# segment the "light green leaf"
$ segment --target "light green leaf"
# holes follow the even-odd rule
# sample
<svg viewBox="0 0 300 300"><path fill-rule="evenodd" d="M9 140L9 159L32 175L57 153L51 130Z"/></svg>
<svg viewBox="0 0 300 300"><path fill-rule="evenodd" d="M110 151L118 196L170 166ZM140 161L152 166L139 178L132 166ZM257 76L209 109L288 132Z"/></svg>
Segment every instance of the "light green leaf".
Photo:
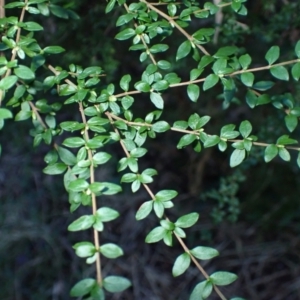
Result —
<svg viewBox="0 0 300 300"><path fill-rule="evenodd" d="M217 84L219 80L219 76L218 76L215 74L212 74L208 75L205 79L205 80L203 84L203 90L205 91L211 88Z"/></svg>
<svg viewBox="0 0 300 300"><path fill-rule="evenodd" d="M246 120L242 121L240 125L239 130L241 134L244 138L247 138L250 134L252 130L252 126L250 122Z"/></svg>
<svg viewBox="0 0 300 300"><path fill-rule="evenodd" d="M49 47L45 47L43 50L44 53L49 54L57 54L61 53L65 51L65 49L59 46L47 46Z"/></svg>
<svg viewBox="0 0 300 300"><path fill-rule="evenodd" d="M291 72L292 75L295 80L298 81L300 77L300 64L299 62L294 65L293 66Z"/></svg>
<svg viewBox="0 0 300 300"><path fill-rule="evenodd" d="M91 227L92 227L95 222L95 217L92 215L85 215L83 216L82 216L73 222L68 226L68 230L71 231L78 231L87 229Z"/></svg>
<svg viewBox="0 0 300 300"><path fill-rule="evenodd" d="M192 255L201 260L207 260L219 255L219 252L215 249L209 247L199 246L197 247L196 247L191 250L190 251Z"/></svg>
<svg viewBox="0 0 300 300"><path fill-rule="evenodd" d="M159 109L163 109L164 107L164 101L160 94L158 93L151 92L150 95L151 102L155 105L155 107Z"/></svg>
<svg viewBox="0 0 300 300"><path fill-rule="evenodd" d="M213 286L211 282L206 280L197 284L193 290L192 294L190 296L189 300L203 300L209 297L213 289Z"/></svg>
<svg viewBox="0 0 300 300"><path fill-rule="evenodd" d="M239 59L239 62L244 70L248 68L251 63L252 59L251 58L248 54L246 54L242 55Z"/></svg>
<svg viewBox="0 0 300 300"><path fill-rule="evenodd" d="M267 163L271 161L271 160L277 156L278 152L278 147L276 145L272 144L270 145L268 145L265 150L264 157L265 162L267 162Z"/></svg>
<svg viewBox="0 0 300 300"><path fill-rule="evenodd" d="M174 190L163 190L159 191L155 196L155 199L161 201L166 202L164 201L168 201L174 198L178 195L178 194L179 193Z"/></svg>
<svg viewBox="0 0 300 300"><path fill-rule="evenodd" d="M71 148L75 148L85 145L85 141L82 138L78 137L71 137L73 138L68 138L64 140L63 145L64 145Z"/></svg>
<svg viewBox="0 0 300 300"><path fill-rule="evenodd" d="M95 254L96 250L94 244L90 242L78 242L80 243L76 243L73 247L75 250L77 256L82 258L91 256Z"/></svg>
<svg viewBox="0 0 300 300"><path fill-rule="evenodd" d="M111 155L105 152L100 152L96 153L93 157L93 162L98 165L100 164L104 164L108 161L110 160L111 156Z"/></svg>
<svg viewBox="0 0 300 300"><path fill-rule="evenodd" d="M290 161L291 157L290 154L286 148L284 148L280 147L279 149L278 147L279 156L285 161Z"/></svg>
<svg viewBox="0 0 300 300"><path fill-rule="evenodd" d="M295 47L295 53L298 58L300 58L300 41L298 41Z"/></svg>
<svg viewBox="0 0 300 300"><path fill-rule="evenodd" d="M190 265L191 261L190 255L188 253L184 253L182 254L176 258L175 262L172 269L172 273L174 277L176 277L182 274L187 270Z"/></svg>
<svg viewBox="0 0 300 300"><path fill-rule="evenodd" d="M123 255L124 254L122 249L118 246L116 244L110 243L106 243L108 244L102 244L104 245L100 246L100 252L106 257L112 259L114 259Z"/></svg>
<svg viewBox="0 0 300 300"><path fill-rule="evenodd" d="M13 75L10 76L6 77L5 77L1 79L0 84L0 89L3 90L7 90L14 86L18 79L18 77Z"/></svg>
<svg viewBox="0 0 300 300"><path fill-rule="evenodd" d="M210 276L210 278L215 285L221 286L228 285L233 282L238 278L237 275L234 274L229 272L219 271L214 273Z"/></svg>
<svg viewBox="0 0 300 300"><path fill-rule="evenodd" d="M182 136L178 144L177 143L177 148L180 149L181 149L186 146L190 144L194 141L196 140L196 135L194 134L186 134Z"/></svg>
<svg viewBox="0 0 300 300"><path fill-rule="evenodd" d="M123 291L131 286L131 282L127 279L123 277L117 276L107 276L103 281L103 285L104 289L112 293L122 292Z"/></svg>
<svg viewBox="0 0 300 300"><path fill-rule="evenodd" d="M158 200L156 200L155 202L154 200L153 208L155 213L158 218L162 218L163 214L164 214L164 210L165 208L162 202Z"/></svg>
<svg viewBox="0 0 300 300"><path fill-rule="evenodd" d="M210 135L212 136L208 136L204 143L204 147L206 148L215 146L216 145L220 142L220 137L216 135Z"/></svg>
<svg viewBox="0 0 300 300"><path fill-rule="evenodd" d="M153 200L151 200L143 203L138 210L135 216L136 219L139 220L146 218L151 212L153 207Z"/></svg>
<svg viewBox="0 0 300 300"><path fill-rule="evenodd" d="M230 158L230 167L232 167L232 168L237 166L242 163L242 162L244 159L246 155L246 151L244 149L240 150L241 149L235 149L231 155Z"/></svg>
<svg viewBox="0 0 300 300"><path fill-rule="evenodd" d="M88 182L85 180L81 178L75 180L71 182L70 182L68 187L69 189L70 190L74 192L80 192L86 190L89 186Z"/></svg>
<svg viewBox="0 0 300 300"><path fill-rule="evenodd" d="M108 207L102 207L98 209L96 213L97 217L97 219L101 220L103 222L107 222L116 219L119 215L119 213L115 210Z"/></svg>
<svg viewBox="0 0 300 300"><path fill-rule="evenodd" d="M198 85L194 84L189 84L187 88L187 92L188 96L189 97L191 101L196 102L198 100L200 93L200 89Z"/></svg>
<svg viewBox="0 0 300 300"><path fill-rule="evenodd" d="M128 91L129 87L129 84L131 80L131 76L128 74L126 75L125 75L121 78L120 85L121 89L125 91Z"/></svg>
<svg viewBox="0 0 300 300"><path fill-rule="evenodd" d="M191 213L180 217L175 223L176 226L183 228L188 228L192 226L197 222L199 218L199 214L197 213Z"/></svg>
<svg viewBox="0 0 300 300"><path fill-rule="evenodd" d="M265 58L268 62L270 66L271 65L278 60L280 53L280 48L277 46L272 46L268 51L265 56Z"/></svg>
<svg viewBox="0 0 300 300"><path fill-rule="evenodd" d="M0 119L6 119L13 118L13 115L10 110L4 108L0 108Z"/></svg>
<svg viewBox="0 0 300 300"><path fill-rule="evenodd" d="M155 243L163 239L166 233L166 231L163 227L159 226L150 231L146 237L145 242L148 243Z"/></svg>
<svg viewBox="0 0 300 300"><path fill-rule="evenodd" d="M152 126L152 130L159 133L164 132L170 129L170 125L167 122L163 121L159 121L155 123Z"/></svg>
<svg viewBox="0 0 300 300"><path fill-rule="evenodd" d="M45 174L52 175L57 175L63 173L67 168L67 166L65 164L61 163L56 163L52 165L49 165L43 169L43 171Z"/></svg>
<svg viewBox="0 0 300 300"><path fill-rule="evenodd" d="M75 155L69 150L62 147L57 146L57 150L60 158L66 165L71 165L69 166L75 165L77 161Z"/></svg>
<svg viewBox="0 0 300 300"><path fill-rule="evenodd" d="M176 58L177 62L180 58L181 59L185 57L190 53L191 49L191 42L188 40L187 40L183 42L179 47L177 51Z"/></svg>

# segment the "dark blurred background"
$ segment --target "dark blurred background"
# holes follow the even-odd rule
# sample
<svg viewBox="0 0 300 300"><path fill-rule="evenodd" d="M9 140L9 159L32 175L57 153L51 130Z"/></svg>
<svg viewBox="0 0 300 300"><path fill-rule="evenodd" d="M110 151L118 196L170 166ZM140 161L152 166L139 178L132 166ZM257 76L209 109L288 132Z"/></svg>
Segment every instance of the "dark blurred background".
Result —
<svg viewBox="0 0 300 300"><path fill-rule="evenodd" d="M268 164L263 161L263 149L254 148L249 158L239 167L232 170L229 166L230 149L223 153L213 148L197 153L190 147L178 151L176 147L181 135L173 132L158 135L157 139L147 141L148 154L140 161L140 169L156 168L159 173L151 187L155 192L161 189L176 189L180 194L175 200L175 207L167 212L172 221L183 214L195 211L201 213L197 225L188 230L187 244L191 248L198 245L214 247L220 251L220 257L201 263L209 274L217 270L234 272L240 277L235 283L220 289L229 297L237 296L258 300L300 300L300 173L293 155L290 164L277 159ZM64 189L61 176L47 176L40 171L45 167L44 156L52 147L45 144L33 149L32 140L28 133L32 127L31 122L16 123L8 120L0 134L0 141L3 147L0 163L0 299L7 300L69 299L69 289L81 278L94 276L94 268L75 256L72 245L79 241L92 239L92 231L68 233L67 226L89 208L82 208L70 215L67 195ZM102 203L118 210L121 214L117 220L107 223L101 241L118 243L126 254L116 260L103 260L103 275L122 275L132 280L133 286L121 294L108 294L107 299L134 299L139 300L188 299L193 287L203 279L195 267L191 266L185 274L173 279L171 272L175 258L183 251L177 243L171 248L161 242L153 245L144 243L145 235L158 224L156 217L152 215L145 220L136 223L134 215L139 206L149 198L144 190L132 195L129 186L124 185L122 194L101 199ZM113 40L116 33L115 22L123 12L122 8L116 9L108 15L104 14L105 3L93 0L87 1L59 1L62 6L72 9L80 16L80 20L69 20L59 19L52 15L48 18L34 16L34 20L43 24L45 31L37 36L42 45L61 45L67 50L64 55L50 57L50 63L66 67L72 62L83 66L99 65L105 69L104 86L111 82L117 83L124 74L131 74L134 82L138 80L145 66L139 63L139 52L127 51L130 43ZM252 0L247 3L248 17L236 16L230 9L225 9L220 34L215 45L211 43L206 48L212 53L221 46L234 45L245 49L252 57L252 67L266 65L264 55L273 44L281 47L281 62L294 58L294 46L300 38L300 3L296 0ZM188 100L184 87L165 92L166 108L161 118L171 123L177 120L186 120L193 112L213 117L206 127L208 133L218 133L223 125L233 123L237 125L246 118L253 124L253 132L261 141L273 143L281 134L288 134L284 121L284 113L269 105L250 109L245 102L245 89L240 87L236 98L225 110L223 100L218 95L223 92L219 86L202 94L197 104ZM159 57L174 63L173 69L184 81L189 79L189 70L197 65L191 57L175 63L175 56L178 46L184 39L177 31L164 41L170 45L170 50ZM114 158L98 170L96 175L99 180L119 182L122 174L116 172L117 160L124 156L121 149L117 143L105 150L113 152ZM292 93L299 106L300 84L291 80L287 82L277 82L270 94ZM145 98L138 96L133 108L136 117L144 117L154 106ZM214 17L206 19L196 19L187 30L192 32L200 27L214 27ZM57 114L60 121L76 117L78 109L70 106L69 110ZM256 80L271 80L268 72L256 73ZM299 140L299 127L291 136ZM215 294L208 299L218 299Z"/></svg>

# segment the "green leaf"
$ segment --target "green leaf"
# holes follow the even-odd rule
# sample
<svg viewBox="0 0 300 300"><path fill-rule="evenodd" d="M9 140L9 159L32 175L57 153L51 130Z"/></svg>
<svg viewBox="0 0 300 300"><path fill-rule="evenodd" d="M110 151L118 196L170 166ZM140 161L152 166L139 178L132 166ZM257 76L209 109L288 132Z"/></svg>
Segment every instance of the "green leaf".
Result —
<svg viewBox="0 0 300 300"><path fill-rule="evenodd" d="M104 164L108 161L110 160L111 156L111 155L105 152L99 152L95 154L94 154L93 158L93 162L98 165L100 164Z"/></svg>
<svg viewBox="0 0 300 300"><path fill-rule="evenodd" d="M100 252L106 257L112 259L114 259L123 255L124 254L122 249L118 246L116 244L110 243L106 243L108 244L102 244L104 245L100 246Z"/></svg>
<svg viewBox="0 0 300 300"><path fill-rule="evenodd" d="M297 164L300 169L300 153L299 151L297 158Z"/></svg>
<svg viewBox="0 0 300 300"><path fill-rule="evenodd" d="M272 46L268 51L265 56L265 58L268 62L270 66L271 65L276 61L278 60L280 53L280 48L277 46Z"/></svg>
<svg viewBox="0 0 300 300"><path fill-rule="evenodd" d="M64 140L63 145L64 145L71 148L75 148L80 147L84 145L85 145L85 141L82 138L78 137L71 137L73 138L68 138Z"/></svg>
<svg viewBox="0 0 300 300"><path fill-rule="evenodd" d="M101 220L103 222L107 222L116 219L119 215L119 214L116 210L106 207L102 207L98 209L96 213L97 219Z"/></svg>
<svg viewBox="0 0 300 300"><path fill-rule="evenodd" d="M151 230L146 237L145 242L148 243L155 243L163 239L166 233L166 231L163 227L159 226Z"/></svg>
<svg viewBox="0 0 300 300"><path fill-rule="evenodd" d="M122 292L123 291L131 286L131 282L127 279L123 277L117 276L107 276L103 281L103 285L104 289L112 293Z"/></svg>
<svg viewBox="0 0 300 300"><path fill-rule="evenodd" d="M204 147L206 148L215 146L216 145L220 142L220 137L216 135L210 135L212 136L208 136L204 143Z"/></svg>
<svg viewBox="0 0 300 300"><path fill-rule="evenodd" d="M218 76L215 74L212 74L208 75L205 79L205 80L203 84L203 90L205 91L211 88L217 84L219 80L219 76Z"/></svg>
<svg viewBox="0 0 300 300"><path fill-rule="evenodd" d="M91 292L91 291L96 284L97 284L95 279L89 278L87 278L80 281L71 288L70 295L72 297L81 297Z"/></svg>
<svg viewBox="0 0 300 300"><path fill-rule="evenodd" d="M190 81L196 80L201 74L204 70L205 69L192 69L190 72Z"/></svg>
<svg viewBox="0 0 300 300"><path fill-rule="evenodd" d="M298 81L300 77L300 64L299 62L294 65L293 66L291 70L291 73L293 77L296 81Z"/></svg>
<svg viewBox="0 0 300 300"><path fill-rule="evenodd" d="M190 53L191 49L191 42L188 40L187 40L183 42L179 47L177 51L176 57L176 61L177 61L185 57Z"/></svg>
<svg viewBox="0 0 300 300"><path fill-rule="evenodd" d="M128 74L126 75L125 75L121 78L120 85L121 89L125 91L128 91L129 87L129 84L131 80L131 76Z"/></svg>
<svg viewBox="0 0 300 300"><path fill-rule="evenodd" d="M183 228L188 228L192 226L197 222L199 218L199 214L197 213L191 213L180 217L175 223L176 226Z"/></svg>
<svg viewBox="0 0 300 300"><path fill-rule="evenodd" d="M74 192L80 192L86 190L89 186L88 182L85 180L81 178L77 179L71 182L70 183L68 187L69 189L70 190Z"/></svg>
<svg viewBox="0 0 300 300"><path fill-rule="evenodd" d="M198 85L194 84L189 84L187 88L187 92L188 96L189 97L191 101L196 102L198 100L200 93L200 89Z"/></svg>
<svg viewBox="0 0 300 300"><path fill-rule="evenodd" d="M92 215L85 215L83 216L82 216L73 222L68 226L68 230L71 231L76 231L85 230L91 227L92 227L95 222L95 217Z"/></svg>
<svg viewBox="0 0 300 300"><path fill-rule="evenodd" d="M277 156L278 152L278 147L276 145L272 144L266 147L264 155L264 159L266 163L270 162L271 160Z"/></svg>
<svg viewBox="0 0 300 300"><path fill-rule="evenodd" d="M162 202L158 200L156 200L155 202L154 200L153 208L155 213L158 218L162 218L163 214L164 214L164 210L165 208Z"/></svg>
<svg viewBox="0 0 300 300"><path fill-rule="evenodd" d="M296 141L298 140L292 139L287 135L283 135L279 137L276 142L279 145L286 145L295 144L299 143Z"/></svg>
<svg viewBox="0 0 300 300"><path fill-rule="evenodd" d="M60 158L66 165L71 165L69 166L75 165L77 161L75 155L69 150L62 147L57 146L57 150Z"/></svg>
<svg viewBox="0 0 300 300"><path fill-rule="evenodd" d="M67 166L65 164L61 163L56 163L52 165L49 165L43 169L43 171L45 174L52 175L57 175L63 173L67 168Z"/></svg>
<svg viewBox="0 0 300 300"><path fill-rule="evenodd" d="M246 120L242 121L244 122L241 122L239 129L240 132L243 137L246 138L249 136L252 131L252 126L250 122Z"/></svg>
<svg viewBox="0 0 300 300"><path fill-rule="evenodd" d="M22 65L18 65L18 67L14 69L14 74L18 77L23 80L27 80L30 81L35 79L35 74L31 69L26 66Z"/></svg>
<svg viewBox="0 0 300 300"><path fill-rule="evenodd" d="M149 49L151 53L155 53L164 52L168 50L169 48L170 47L166 44L158 44L154 45Z"/></svg>
<svg viewBox="0 0 300 300"><path fill-rule="evenodd" d="M77 256L82 258L91 256L95 254L96 250L94 244L90 242L78 242L80 243L76 243L73 247L75 250Z"/></svg>
<svg viewBox="0 0 300 300"><path fill-rule="evenodd" d="M190 255L188 253L184 253L182 254L176 258L175 262L172 269L172 273L174 277L176 277L182 274L187 270L190 265L191 261Z"/></svg>
<svg viewBox="0 0 300 300"><path fill-rule="evenodd" d="M290 161L291 157L290 154L286 148L284 148L280 147L279 149L278 147L279 155L284 161Z"/></svg>
<svg viewBox="0 0 300 300"><path fill-rule="evenodd" d="M47 46L49 47L45 47L43 50L44 53L49 54L57 54L61 53L65 51L65 49L59 46Z"/></svg>
<svg viewBox="0 0 300 300"><path fill-rule="evenodd" d="M251 63L252 59L251 58L248 54L246 54L242 55L239 59L239 62L244 70L248 68Z"/></svg>
<svg viewBox="0 0 300 300"><path fill-rule="evenodd" d="M286 68L282 66L275 66L277 67L272 67L270 70L271 74L276 78L282 80L288 81L289 79L289 74Z"/></svg>
<svg viewBox="0 0 300 300"><path fill-rule="evenodd" d="M241 80L242 82L245 86L250 87L252 86L255 78L253 74L254 73L249 72L247 73L245 73L241 74Z"/></svg>
<svg viewBox="0 0 300 300"><path fill-rule="evenodd" d="M196 140L196 135L194 134L186 134L182 136L178 144L177 143L177 148L180 149L181 149L186 146L190 144L194 141Z"/></svg>
<svg viewBox="0 0 300 300"><path fill-rule="evenodd" d="M157 82L152 85L152 89L158 91L164 90L168 88L169 86L169 85L168 81L165 80L161 80Z"/></svg>
<svg viewBox="0 0 300 300"><path fill-rule="evenodd" d="M294 116L290 114L291 115L286 115L284 121L285 119L285 123L289 131L292 132L294 131L298 124L298 117Z"/></svg>
<svg viewBox="0 0 300 300"><path fill-rule="evenodd" d="M166 202L164 201L168 201L174 198L178 195L178 194L179 193L174 190L161 190L163 191L159 191L155 196L155 199L161 201Z"/></svg>
<svg viewBox="0 0 300 300"><path fill-rule="evenodd" d="M38 31L43 30L43 27L37 23L35 22L29 21L31 22L25 22L24 25L26 26L22 27L26 30L31 31Z"/></svg>
<svg viewBox="0 0 300 300"><path fill-rule="evenodd" d="M131 28L128 28L118 33L115 37L116 39L121 40L126 40L136 35L136 34L135 30Z"/></svg>
<svg viewBox="0 0 300 300"><path fill-rule="evenodd" d="M0 89L3 90L7 90L14 86L16 83L18 79L18 77L13 75L7 77L5 77L1 79L0 84Z"/></svg>
<svg viewBox="0 0 300 300"><path fill-rule="evenodd" d="M228 285L233 282L238 278L237 275L234 274L229 272L219 271L214 273L210 276L211 281L216 285L221 286Z"/></svg>
<svg viewBox="0 0 300 300"><path fill-rule="evenodd" d="M130 156L136 158L138 158L144 156L147 152L148 150L144 148L135 148L130 152Z"/></svg>
<svg viewBox="0 0 300 300"><path fill-rule="evenodd" d="M157 65L160 69L165 70L170 69L172 65L171 64L171 63L165 60L161 60L157 62Z"/></svg>
<svg viewBox="0 0 300 300"><path fill-rule="evenodd" d="M150 95L151 102L155 105L155 107L159 109L163 109L164 107L164 101L160 94L158 93L151 92Z"/></svg>
<svg viewBox="0 0 300 300"><path fill-rule="evenodd" d="M235 46L224 46L226 47L221 47L214 56L216 58L221 58L225 57L225 58L230 56L238 52L239 49Z"/></svg>
<svg viewBox="0 0 300 300"><path fill-rule="evenodd" d="M213 286L211 282L206 280L197 284L193 290L192 294L190 296L189 300L203 300L207 298L211 293L213 289Z"/></svg>
<svg viewBox="0 0 300 300"><path fill-rule="evenodd" d="M243 149L244 150L236 149L235 149L231 155L230 158L230 167L232 167L232 168L237 166L242 163L242 162L244 159L246 155L246 151Z"/></svg>
<svg viewBox="0 0 300 300"><path fill-rule="evenodd" d="M164 132L170 129L170 125L166 122L164 121L160 121L155 123L152 125L152 130L159 133Z"/></svg>
<svg viewBox="0 0 300 300"><path fill-rule="evenodd" d="M10 110L4 108L0 108L0 119L6 119L13 118L13 115Z"/></svg>
<svg viewBox="0 0 300 300"><path fill-rule="evenodd" d="M209 247L199 246L192 249L190 252L192 255L201 260L207 260L219 255L219 252L215 249Z"/></svg>
<svg viewBox="0 0 300 300"><path fill-rule="evenodd" d="M106 5L105 12L106 14L113 10L114 7L116 3L116 0L110 0L108 4Z"/></svg>
<svg viewBox="0 0 300 300"><path fill-rule="evenodd" d="M270 81L262 81L255 83L253 86L253 88L260 91L264 91L269 89L273 87L274 86L274 82Z"/></svg>
<svg viewBox="0 0 300 300"><path fill-rule="evenodd" d="M143 203L138 210L135 216L136 219L139 220L146 218L151 212L153 207L153 200L151 200Z"/></svg>

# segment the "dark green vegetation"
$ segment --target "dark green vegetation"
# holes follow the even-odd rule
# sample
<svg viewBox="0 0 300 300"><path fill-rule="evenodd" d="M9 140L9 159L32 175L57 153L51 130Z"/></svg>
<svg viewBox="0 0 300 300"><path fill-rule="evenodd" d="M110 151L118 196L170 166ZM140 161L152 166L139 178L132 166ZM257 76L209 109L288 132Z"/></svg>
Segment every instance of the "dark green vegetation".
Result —
<svg viewBox="0 0 300 300"><path fill-rule="evenodd" d="M168 189L159 202L168 202L178 191L178 196L173 199L174 207L164 212L173 223L185 214L189 216L182 226L196 222L194 226L186 229L185 244L191 249L201 246L217 249L220 254L211 260L198 260L208 274L226 270L225 278L219 289L226 298L265 300L300 299L299 277L300 223L299 198L300 193L299 164L299 128L300 70L295 63L275 66L270 70L265 67L300 58L300 1L236 1L236 7L225 0L219 35L212 32L217 18L212 5L208 16L196 17L189 11L182 15L180 26L190 34L204 28L208 29L196 35L208 53L214 54L214 62L205 66L202 59L205 55L199 50L194 53L191 45L180 31L171 29L165 24L160 24L159 34L151 40L149 46L165 44L169 47L166 52L161 45L151 52L160 63L158 71L149 58L140 63L141 50L128 51L137 32L127 31L130 37L119 33L128 28L135 29L133 20L116 28L116 23L126 12L125 8L116 4L112 11L105 15L106 3L75 0L32 4L42 11L50 6L50 17L25 13L25 20L39 23L45 31L34 31L34 36L42 49L53 45L62 47L67 51L53 55L59 48L49 50L46 60L39 65L38 51L31 46L24 60L18 57L18 64L28 66L34 71L36 82L31 79L29 70L12 73L17 82L0 84L3 90L8 89L0 107L11 110L15 119L6 119L0 134L1 153L0 162L0 283L0 299L10 300L37 299L71 299L70 292L75 283L85 278L97 279L94 264L86 264L78 255L93 259L93 244L82 250L78 244L75 255L74 244L85 240L94 244L91 217L86 217L84 222L74 223L77 218L91 215L90 198L81 196L89 189L95 194L99 193L97 208L109 207L119 212L119 217L104 224L104 230L100 235L100 245L111 243L119 246L101 250L102 276L123 276L131 281L132 286L120 293L106 293L106 299L189 299L194 287L205 279L193 262L185 272L189 257L186 253L173 271L174 278L171 273L176 258L184 253L181 245L174 237L172 248L165 245L171 243L170 235L161 235L165 242L145 243L146 236L154 228L160 225L157 217L163 217L161 205L157 204L147 218L142 219L150 208L136 216L139 206L152 198L138 183L134 161L126 170L125 156L114 130L118 129L128 148L134 151L129 132L135 126L156 123L144 145L131 153L132 158L139 158L139 173L152 167L158 173L149 185L154 194ZM64 173L67 165L73 168L75 155L83 168L89 165L89 159L72 146L80 140L64 140L70 137L84 137L79 131L71 132L66 121L83 123L77 103L63 104L70 96L64 86L64 75L51 87L49 76L55 76L46 66L59 66L72 74L67 78L77 84L73 76L79 69L70 65L101 66L100 78L96 68L92 79L102 79L95 87L96 94L120 94L127 90L144 92L134 95L134 104L129 108L130 98L121 101L110 98L108 111L124 119L113 126L102 120L106 132L101 132L102 125L89 123L90 135L106 136L94 143L106 145L98 151L109 153L112 157L104 156L94 158L100 165L94 172L96 181L117 184L122 180L122 193L113 194L120 190L116 185L86 186L86 180L77 181L70 175L65 181L71 196L66 192L62 175L50 176L43 173ZM148 86L144 83L157 71L163 74L176 73L182 82L204 78L203 82L178 87L175 75L167 82L157 81L150 100ZM201 286L193 299L201 299L220 279L214 276L206 282L206 292ZM50 132L31 119L33 108L38 107L42 120L56 132ZM201 143L197 144L195 134L184 134L184 130L199 130L202 125L209 136L201 136ZM191 4L203 8L205 1L184 1L185 5L177 6L176 16ZM2 21L2 35L13 39L17 36L8 30L13 23ZM90 98L78 95L71 102L81 102L85 108L94 106ZM12 54L4 39L0 49L9 62ZM26 92L16 100L11 100L17 86L25 86ZM152 121L147 114L162 109L162 98L164 105L162 115ZM20 16L21 8L6 9L6 16ZM236 73L236 69L245 71L241 76L225 76L227 83L218 74ZM175 7L154 6L171 15ZM137 24L147 24L146 31L150 26L140 12ZM141 180L147 183L155 172L150 170ZM212 70L212 63L223 58L229 63L222 66L222 61ZM238 7L242 2L249 11L246 17ZM112 290L128 286L127 281L121 281ZM104 299L100 291L87 299ZM214 292L207 299L223 299ZM206 251L193 251L198 259ZM231 148L234 138L243 141ZM84 204L77 209L76 196ZM260 72L245 72L253 68L261 68ZM124 120L135 121L131 128ZM54 106L47 108L43 98ZM164 227L175 229L165 221ZM88 149L97 149L90 142ZM211 249L208 257L217 254ZM86 119L96 116L89 112ZM5 117L6 111L1 111L0 116ZM118 258L111 261L111 253ZM226 138L229 146L224 151ZM56 84L61 88L59 97ZM105 101L99 102L103 110ZM107 282L104 289L111 290ZM21 31L24 36L31 31ZM146 68L148 73L141 77Z"/></svg>

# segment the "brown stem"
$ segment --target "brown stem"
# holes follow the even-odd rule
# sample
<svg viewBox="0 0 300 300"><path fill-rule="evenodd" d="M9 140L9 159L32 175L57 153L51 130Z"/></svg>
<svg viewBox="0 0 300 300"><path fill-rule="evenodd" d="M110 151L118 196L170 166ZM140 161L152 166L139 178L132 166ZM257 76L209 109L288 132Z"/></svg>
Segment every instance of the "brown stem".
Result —
<svg viewBox="0 0 300 300"><path fill-rule="evenodd" d="M79 102L79 109L83 123L85 124L84 135L86 141L90 140L89 139L88 127L86 117L84 113L84 109L82 103L83 102ZM102 285L101 260L101 259L99 251L97 255L96 260L96 270L97 282L101 287ZM91 163L90 168L90 182L91 184L95 182L95 172L93 162L92 163L93 155L92 150L88 149L87 151L88 153L88 157ZM94 244L96 249L98 252L100 248L100 242L99 235L98 231L94 229L93 231L94 235ZM92 201L92 209L93 215L96 215L97 209L97 204L96 197L94 193L91 193ZM50 71L52 71L55 75L59 75L60 72L56 70L53 66L49 65L48 67ZM66 78L65 82L69 84L69 85L76 86L73 82Z"/></svg>

